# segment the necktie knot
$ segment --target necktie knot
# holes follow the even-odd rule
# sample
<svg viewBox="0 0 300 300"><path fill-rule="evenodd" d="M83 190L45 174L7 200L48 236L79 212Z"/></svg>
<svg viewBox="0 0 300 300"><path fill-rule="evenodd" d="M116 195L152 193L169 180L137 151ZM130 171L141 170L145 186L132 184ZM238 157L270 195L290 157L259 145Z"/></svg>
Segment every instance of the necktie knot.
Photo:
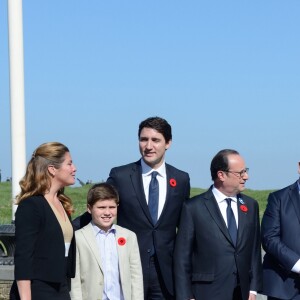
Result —
<svg viewBox="0 0 300 300"><path fill-rule="evenodd" d="M225 199L226 201L228 206L231 207L231 203L232 199L231 198L227 198Z"/></svg>
<svg viewBox="0 0 300 300"><path fill-rule="evenodd" d="M155 179L158 174L158 172L156 171L154 171L151 173L152 179Z"/></svg>

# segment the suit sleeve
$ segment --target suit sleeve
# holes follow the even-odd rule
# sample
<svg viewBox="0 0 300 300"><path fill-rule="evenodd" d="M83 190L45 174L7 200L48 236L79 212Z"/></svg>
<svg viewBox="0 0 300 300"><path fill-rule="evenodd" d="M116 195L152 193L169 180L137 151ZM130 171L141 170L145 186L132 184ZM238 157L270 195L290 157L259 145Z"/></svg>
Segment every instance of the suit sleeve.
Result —
<svg viewBox="0 0 300 300"><path fill-rule="evenodd" d="M70 296L72 300L83 300L82 297L81 279L80 262L80 253L78 248L76 245L76 272L75 277L71 279L71 287Z"/></svg>
<svg viewBox="0 0 300 300"><path fill-rule="evenodd" d="M185 195L185 200L188 200L190 197L190 179L188 174L187 175L186 183L187 182L186 186Z"/></svg>
<svg viewBox="0 0 300 300"><path fill-rule="evenodd" d="M33 273L34 255L36 242L39 235L39 231L41 227L41 212L39 206L29 198L23 200L17 208L15 225L16 227L15 237L16 241L15 260L15 280L28 280L32 279Z"/></svg>
<svg viewBox="0 0 300 300"><path fill-rule="evenodd" d="M175 284L176 298L181 299L190 299L194 298L192 290L192 261L194 238L194 225L192 216L186 203L184 203L183 206L180 220L180 224L177 235L176 240L174 254L174 274Z"/></svg>
<svg viewBox="0 0 300 300"><path fill-rule="evenodd" d="M250 284L250 290L252 291L256 291L258 292L262 290L262 263L261 252L260 231L260 230L259 207L257 202L255 200L255 218L256 222L255 227L255 235L252 252L252 265L251 269L252 273L252 276Z"/></svg>
<svg viewBox="0 0 300 300"><path fill-rule="evenodd" d="M117 175L116 172L116 168L112 168L109 174L109 176L106 182L109 184L110 184L116 188L117 188L116 183L116 179Z"/></svg>
<svg viewBox="0 0 300 300"><path fill-rule="evenodd" d="M271 193L268 199L268 203L262 221L262 244L265 251L275 258L281 265L286 270L290 271L295 264L299 260L300 256L284 244L281 240L281 221L280 217L281 213L280 210L280 206L281 199L277 197L275 193ZM293 222L293 220L290 221Z"/></svg>
<svg viewBox="0 0 300 300"><path fill-rule="evenodd" d="M183 192L182 191L183 200L184 200L183 202L189 199L190 197L190 179L188 173L184 173L186 177L184 179L184 185L182 190ZM177 229L180 225L180 219L179 217L177 224Z"/></svg>
<svg viewBox="0 0 300 300"><path fill-rule="evenodd" d="M141 263L139 249L136 236L137 235L133 234L132 243L132 247L130 253L130 266L131 282L132 286L131 287L132 295L132 299L140 300L144 299L143 286L143 276Z"/></svg>

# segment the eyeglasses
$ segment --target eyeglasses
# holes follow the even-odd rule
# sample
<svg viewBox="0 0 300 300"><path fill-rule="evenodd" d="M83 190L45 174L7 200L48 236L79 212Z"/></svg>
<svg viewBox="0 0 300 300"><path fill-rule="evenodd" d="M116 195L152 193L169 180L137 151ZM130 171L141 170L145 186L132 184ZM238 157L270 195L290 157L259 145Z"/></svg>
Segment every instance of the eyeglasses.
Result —
<svg viewBox="0 0 300 300"><path fill-rule="evenodd" d="M240 177L240 178L244 176L247 172L248 175L249 171L249 168L246 168L238 172L236 171L230 171L228 170L224 172L232 173Z"/></svg>

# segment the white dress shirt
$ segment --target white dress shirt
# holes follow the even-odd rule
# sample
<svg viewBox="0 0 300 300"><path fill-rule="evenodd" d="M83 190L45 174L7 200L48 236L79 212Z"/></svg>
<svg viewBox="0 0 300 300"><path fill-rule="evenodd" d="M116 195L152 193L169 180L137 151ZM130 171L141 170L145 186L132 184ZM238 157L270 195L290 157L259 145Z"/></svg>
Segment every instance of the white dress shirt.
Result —
<svg viewBox="0 0 300 300"><path fill-rule="evenodd" d="M227 208L227 201L224 199L228 198L231 198L231 206L235 219L237 227L238 229L238 220L237 201L237 196L229 197L225 195L216 188L213 185L212 191L216 199L220 210L224 220L226 224L227 227L228 225L227 220L227 216L226 212Z"/></svg>

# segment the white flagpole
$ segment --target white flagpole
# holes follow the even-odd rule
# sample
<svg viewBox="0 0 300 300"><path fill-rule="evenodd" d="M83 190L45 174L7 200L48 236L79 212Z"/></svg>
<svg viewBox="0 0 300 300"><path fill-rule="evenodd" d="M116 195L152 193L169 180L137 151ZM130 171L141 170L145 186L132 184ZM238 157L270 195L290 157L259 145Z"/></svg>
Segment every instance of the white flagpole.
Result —
<svg viewBox="0 0 300 300"><path fill-rule="evenodd" d="M22 0L8 0L8 25L9 47L10 82L10 97L11 119L11 135L12 157L12 221L14 217L17 206L15 203L15 196L20 192L19 183L20 179L24 176L26 167L26 156L25 133L25 116L24 93L24 68L23 45L23 31L22 4Z"/></svg>

